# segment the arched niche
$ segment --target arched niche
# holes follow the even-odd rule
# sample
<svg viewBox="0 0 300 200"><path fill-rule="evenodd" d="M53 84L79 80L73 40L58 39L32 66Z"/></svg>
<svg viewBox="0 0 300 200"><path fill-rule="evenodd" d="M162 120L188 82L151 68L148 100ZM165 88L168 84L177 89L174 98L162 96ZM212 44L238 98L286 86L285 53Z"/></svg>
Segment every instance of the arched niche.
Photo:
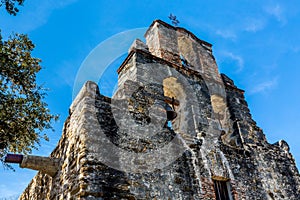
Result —
<svg viewBox="0 0 300 200"><path fill-rule="evenodd" d="M179 81L178 83L178 78L171 76L164 79L163 80L162 85L163 83L163 88L164 96L169 99L173 99L179 102L180 103L176 105L176 104L169 102L168 101L169 107L172 107L177 114L177 117L173 120L171 121L173 129L179 131L180 124L181 121L185 121L186 116L185 116L183 111L186 106L186 93L183 86Z"/></svg>

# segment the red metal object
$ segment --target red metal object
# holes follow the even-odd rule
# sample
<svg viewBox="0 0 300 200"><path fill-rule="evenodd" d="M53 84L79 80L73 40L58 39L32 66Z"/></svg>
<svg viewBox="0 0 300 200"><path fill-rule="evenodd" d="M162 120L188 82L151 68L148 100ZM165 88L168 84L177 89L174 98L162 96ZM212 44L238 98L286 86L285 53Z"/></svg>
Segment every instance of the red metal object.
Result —
<svg viewBox="0 0 300 200"><path fill-rule="evenodd" d="M17 154L7 154L4 160L4 162L11 163L19 163L19 164L21 163L23 159L23 155Z"/></svg>

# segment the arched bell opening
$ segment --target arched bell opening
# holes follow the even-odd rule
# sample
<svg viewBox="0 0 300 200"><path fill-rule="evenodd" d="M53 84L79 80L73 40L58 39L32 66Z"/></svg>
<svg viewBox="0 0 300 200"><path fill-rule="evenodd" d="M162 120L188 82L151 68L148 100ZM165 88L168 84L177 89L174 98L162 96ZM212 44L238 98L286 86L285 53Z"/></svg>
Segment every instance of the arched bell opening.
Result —
<svg viewBox="0 0 300 200"><path fill-rule="evenodd" d="M185 101L185 93L182 85L178 82L177 78L173 77L168 77L163 80L163 88L165 99L166 104L165 108L167 113L167 122L166 122L168 127L173 129L174 130L179 130L180 124L180 119L181 121L184 117L181 112Z"/></svg>
<svg viewBox="0 0 300 200"><path fill-rule="evenodd" d="M175 109L174 102L175 100L173 96L172 99L171 105L168 103L166 103L165 110L166 108L167 116L167 120L170 121L174 120L177 116L177 113Z"/></svg>

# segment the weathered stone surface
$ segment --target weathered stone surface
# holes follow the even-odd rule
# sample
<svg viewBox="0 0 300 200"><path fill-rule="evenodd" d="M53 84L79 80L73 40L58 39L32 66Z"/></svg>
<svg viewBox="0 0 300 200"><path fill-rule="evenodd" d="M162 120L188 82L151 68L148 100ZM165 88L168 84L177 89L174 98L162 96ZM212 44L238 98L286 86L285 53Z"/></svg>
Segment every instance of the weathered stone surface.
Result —
<svg viewBox="0 0 300 200"><path fill-rule="evenodd" d="M60 160L56 158L47 157L35 156L25 155L27 156L23 156L23 159L19 166L22 168L27 168L40 171L53 177L57 172L59 168L60 162Z"/></svg>
<svg viewBox="0 0 300 200"><path fill-rule="evenodd" d="M65 123L62 137L50 157L60 159L57 173L52 177L39 172L22 195L20 199L143 199L216 199L214 181L226 181L229 199L276 199L296 200L300 199L300 177L287 143L282 140L274 144L269 144L261 130L252 118L244 96L244 91L236 87L231 79L224 75L220 75L209 43L201 40L185 29L174 27L158 20L153 22L146 34L147 45L138 40L131 46L129 55L118 70L119 76L118 88L112 99L101 95L97 85L91 81L86 83L70 107L70 114ZM166 103L170 104L176 101L174 105L177 116L172 122L172 126L167 122Z"/></svg>

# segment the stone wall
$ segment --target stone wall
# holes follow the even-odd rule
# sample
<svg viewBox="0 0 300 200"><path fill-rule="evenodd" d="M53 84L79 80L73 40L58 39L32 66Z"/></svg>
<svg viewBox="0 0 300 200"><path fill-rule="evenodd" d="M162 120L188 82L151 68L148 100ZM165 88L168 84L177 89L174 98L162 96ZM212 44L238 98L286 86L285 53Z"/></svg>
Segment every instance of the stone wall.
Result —
<svg viewBox="0 0 300 200"><path fill-rule="evenodd" d="M287 143L283 141L273 144L268 143L262 131L252 118L244 97L244 91L236 87L233 81L225 75L220 75L212 53L210 44L201 40L185 29L173 27L158 20L153 22L146 34L147 45L138 40L133 43L128 56L118 70L119 76L118 88L112 99L101 95L97 85L91 81L86 83L70 107L70 114L65 123L62 136L51 157L60 159L59 171L51 177L40 172L31 182L20 198L21 200L30 199L158 199L217 199L214 184L218 180L226 182L229 199L278 199L295 200L300 199L300 177ZM168 122L166 108L173 106L177 114L176 118Z"/></svg>

